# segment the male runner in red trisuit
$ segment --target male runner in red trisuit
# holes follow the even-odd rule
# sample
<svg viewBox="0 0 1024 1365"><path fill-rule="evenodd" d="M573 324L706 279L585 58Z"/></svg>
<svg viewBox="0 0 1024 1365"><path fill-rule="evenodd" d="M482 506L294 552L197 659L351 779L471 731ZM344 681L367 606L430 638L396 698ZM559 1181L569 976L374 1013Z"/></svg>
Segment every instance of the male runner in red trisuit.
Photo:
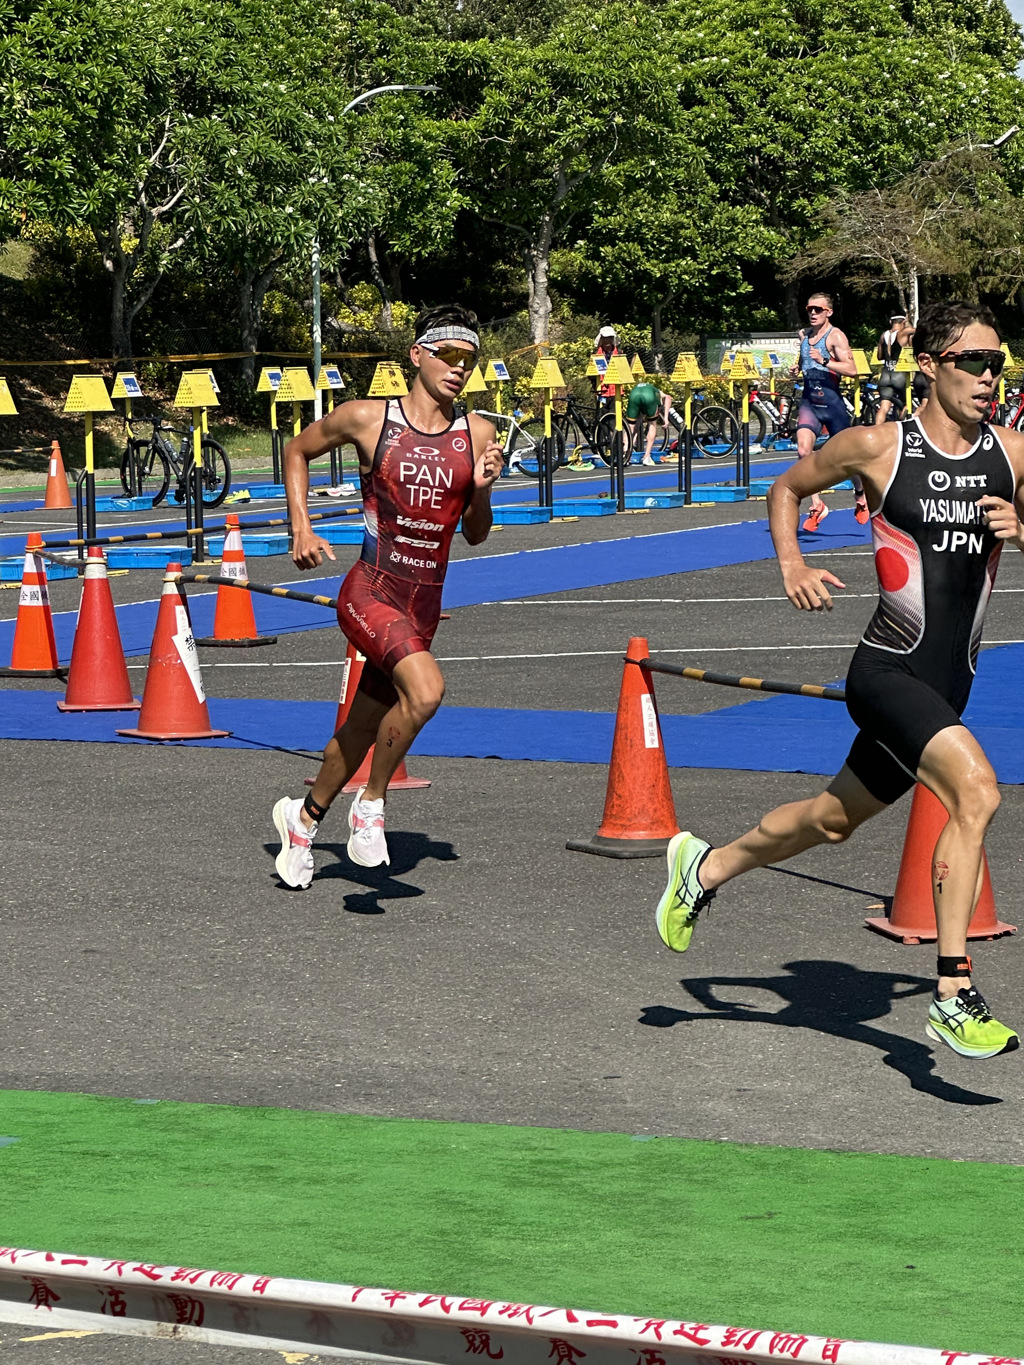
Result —
<svg viewBox="0 0 1024 1365"><path fill-rule="evenodd" d="M429 309L417 319L410 359L417 373L406 399L347 401L284 446L284 465L295 565L307 570L335 557L329 545L313 532L306 505L309 462L342 444L353 443L359 455L365 527L362 555L345 578L338 597L338 621L345 635L367 659L347 721L326 746L323 763L306 800L281 798L272 814L283 845L274 865L287 886L308 888L313 876L312 840L329 807L375 745L368 782L357 793L349 814L348 855L360 866L371 867L390 862L383 828L387 786L416 735L435 714L444 696L444 682L429 648L440 616L442 590L453 534L461 516L463 536L472 546L484 542L492 525L490 490L502 469L503 454L492 425L474 414L456 413L455 402L479 357L476 315L457 305Z"/></svg>
<svg viewBox="0 0 1024 1365"><path fill-rule="evenodd" d="M1005 359L992 313L984 306L953 302L933 304L923 311L913 342L915 356L934 393L925 410L906 422L845 429L776 480L769 494L770 524L787 597L800 610L832 609L828 585L845 586L832 573L805 564L797 539L800 500L855 475L862 477L870 506L880 601L849 666L846 684L847 707L859 731L842 770L821 795L778 807L746 834L717 849L689 833L677 834L668 847L669 880L657 910L657 928L666 946L681 952L688 947L698 917L721 886L746 871L783 861L818 844L840 842L920 782L940 800L950 815L933 853L932 883L938 935L937 984L926 1025L927 1035L969 1058L989 1058L1018 1048L1018 1034L996 1021L972 983L966 936L982 885L983 839L1000 800L996 776L979 743L961 720L971 689L987 606L1004 543L1024 550L1024 436L985 421Z"/></svg>

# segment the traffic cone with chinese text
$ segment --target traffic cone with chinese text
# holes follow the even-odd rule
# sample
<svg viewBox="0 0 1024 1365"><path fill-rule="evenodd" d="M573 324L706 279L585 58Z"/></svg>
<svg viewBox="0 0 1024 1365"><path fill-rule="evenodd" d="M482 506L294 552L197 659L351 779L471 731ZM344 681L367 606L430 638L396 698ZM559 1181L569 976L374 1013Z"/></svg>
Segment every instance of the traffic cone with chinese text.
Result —
<svg viewBox="0 0 1024 1365"><path fill-rule="evenodd" d="M57 703L59 711L115 711L138 710L141 704L133 696L124 657L117 619L107 574L107 566L102 546L90 546L88 551L80 606L65 697Z"/></svg>
<svg viewBox="0 0 1024 1365"><path fill-rule="evenodd" d="M43 506L47 509L60 509L75 506L71 497L60 448L59 441L55 439L51 443L51 449Z"/></svg>
<svg viewBox="0 0 1024 1365"><path fill-rule="evenodd" d="M338 708L334 728L335 734L347 720L363 670L366 659L349 640L347 648ZM408 772L403 758L388 785L388 790L411 790L427 788L431 785L430 780L411 776ZM356 791L367 783L373 755L374 746L371 747L357 772L342 790L347 793ZM315 779L306 779L306 785L312 785Z"/></svg>
<svg viewBox="0 0 1024 1365"><path fill-rule="evenodd" d="M938 938L932 891L932 865L936 843L949 818L945 807L925 786L919 784L915 787L897 882L889 915L869 918L865 922L867 927L906 944L933 942ZM1016 932L1017 927L998 921L987 860L983 849L983 878L981 894L968 930L967 939L991 939Z"/></svg>
<svg viewBox="0 0 1024 1365"><path fill-rule="evenodd" d="M27 539L18 610L13 640L11 665L0 669L0 676L49 678L66 676L66 669L59 668L48 590L44 558L32 551L43 547L40 533L30 533Z"/></svg>
<svg viewBox="0 0 1024 1365"><path fill-rule="evenodd" d="M213 647L247 647L276 644L277 636L258 636L254 615L252 596L248 591L220 585L216 599L213 636L197 639L195 644ZM226 529L220 572L221 577L244 580L248 577L238 515L230 512L226 518Z"/></svg>
<svg viewBox="0 0 1024 1365"><path fill-rule="evenodd" d="M679 832L651 676L638 662L649 657L648 641L640 636L629 640L618 705L603 818L597 834L591 840L569 840L565 848L617 858L649 857L664 853L671 838Z"/></svg>
<svg viewBox="0 0 1024 1365"><path fill-rule="evenodd" d="M137 728L117 730L119 735L156 740L170 740L224 737L230 732L211 729L207 703L184 590L174 580L174 575L181 572L181 564L172 563L167 565L158 611L142 703Z"/></svg>

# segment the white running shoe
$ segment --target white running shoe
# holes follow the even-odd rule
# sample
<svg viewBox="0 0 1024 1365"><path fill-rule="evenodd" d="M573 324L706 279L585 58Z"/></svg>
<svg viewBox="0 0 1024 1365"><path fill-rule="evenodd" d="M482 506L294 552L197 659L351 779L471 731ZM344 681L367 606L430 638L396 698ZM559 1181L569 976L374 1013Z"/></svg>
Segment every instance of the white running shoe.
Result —
<svg viewBox="0 0 1024 1365"><path fill-rule="evenodd" d="M318 823L306 828L299 813L303 805L302 799L283 798L274 805L272 817L282 843L281 850L275 860L275 868L282 881L289 887L307 889L311 883L314 871L314 864L311 847L318 829Z"/></svg>
<svg viewBox="0 0 1024 1365"><path fill-rule="evenodd" d="M384 800L363 801L364 786L358 790L349 812L348 820L351 833L347 845L348 856L355 864L369 868L390 863L384 828Z"/></svg>

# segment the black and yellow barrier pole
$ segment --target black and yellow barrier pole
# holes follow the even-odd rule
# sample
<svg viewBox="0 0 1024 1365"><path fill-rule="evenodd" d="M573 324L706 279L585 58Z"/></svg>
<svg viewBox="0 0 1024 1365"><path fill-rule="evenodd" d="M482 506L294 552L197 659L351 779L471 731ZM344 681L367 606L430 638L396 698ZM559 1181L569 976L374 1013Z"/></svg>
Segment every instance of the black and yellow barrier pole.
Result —
<svg viewBox="0 0 1024 1365"><path fill-rule="evenodd" d="M625 511L625 487L624 483L625 453L623 411L623 391L633 385L634 377L626 357L621 355L613 355L608 361L603 378L604 385L614 385L614 405L615 425L612 454L611 492L616 501L616 511Z"/></svg>
<svg viewBox="0 0 1024 1365"><path fill-rule="evenodd" d="M281 461L276 405L277 401L277 392L284 374L281 367L263 367L255 392L270 394L269 418L270 422L272 469L273 483L280 483Z"/></svg>
<svg viewBox="0 0 1024 1365"><path fill-rule="evenodd" d="M127 371L120 371L116 374L111 390L110 398L124 401L125 407L125 429L129 454L128 461L128 495L134 499L141 491L138 481L138 470L132 447L134 433L132 428L133 400L142 397L141 385L134 373Z"/></svg>
<svg viewBox="0 0 1024 1365"><path fill-rule="evenodd" d="M871 376L871 367L866 353L863 349L853 348L851 353L857 369L857 375L853 380L853 391L854 425L861 425L863 418L863 404L862 383Z"/></svg>
<svg viewBox="0 0 1024 1365"><path fill-rule="evenodd" d="M749 433L750 411L750 391L752 383L756 383L760 376L753 355L749 352L740 351L735 354L730 370L730 380L738 383L741 389L740 416L740 438L737 451L736 480L736 488L749 488L750 478L750 450Z"/></svg>
<svg viewBox="0 0 1024 1365"><path fill-rule="evenodd" d="M683 407L683 429L679 437L678 490L684 494L684 505L692 504L692 386L701 384L703 379L696 353L682 351L678 356L669 382L682 385L684 394Z"/></svg>
<svg viewBox="0 0 1024 1365"><path fill-rule="evenodd" d="M183 373L174 401L174 407L190 409L191 413L193 453L191 470L185 481L185 503L186 529L196 531L194 557L199 563L205 560L203 481L204 472L202 447L204 410L220 405L208 370Z"/></svg>
<svg viewBox="0 0 1024 1365"><path fill-rule="evenodd" d="M338 367L332 364L323 364L316 381L316 391L323 391L326 402L326 415L332 413L335 405L334 392L344 390L345 384ZM329 453L331 468L331 485L337 487L343 480L343 451L339 448L333 446Z"/></svg>
<svg viewBox="0 0 1024 1365"><path fill-rule="evenodd" d="M641 659L631 659L627 656L624 660L627 664L632 663L648 671L681 677L698 682L786 695L797 695L842 702L846 700L845 688L814 684L799 684L767 680L758 678L720 674L706 670L655 661L649 658Z"/></svg>
<svg viewBox="0 0 1024 1365"><path fill-rule="evenodd" d="M85 466L80 483L84 488L85 515L84 520L85 535L93 538L96 534L94 414L115 411L102 376L78 375L73 378L64 407L64 413L83 413L85 421ZM80 523L82 497L78 498Z"/></svg>
<svg viewBox="0 0 1024 1365"><path fill-rule="evenodd" d="M554 497L553 478L556 456L555 436L552 417L555 390L564 388L565 384L556 360L548 356L538 360L530 382L531 390L543 392L544 432L542 466L540 471L541 495L538 500L540 505L549 508L553 506Z"/></svg>
<svg viewBox="0 0 1024 1365"><path fill-rule="evenodd" d="M486 385L494 385L494 400L495 410L499 415L503 415L503 384L510 381L511 376L504 360L496 359L488 362L484 375Z"/></svg>

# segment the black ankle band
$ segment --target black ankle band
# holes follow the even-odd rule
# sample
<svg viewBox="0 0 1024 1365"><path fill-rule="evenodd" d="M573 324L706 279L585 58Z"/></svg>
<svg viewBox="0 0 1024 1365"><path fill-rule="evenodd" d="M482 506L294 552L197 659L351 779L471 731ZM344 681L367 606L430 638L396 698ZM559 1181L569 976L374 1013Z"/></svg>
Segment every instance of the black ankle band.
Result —
<svg viewBox="0 0 1024 1365"><path fill-rule="evenodd" d="M961 956L946 956L938 955L937 960L937 975L941 977L949 977L970 976L972 972L972 961L969 955L965 954Z"/></svg>
<svg viewBox="0 0 1024 1365"><path fill-rule="evenodd" d="M303 807L306 812L314 822L320 823L328 812L328 808L321 806L313 800L311 793L307 793L303 803Z"/></svg>

